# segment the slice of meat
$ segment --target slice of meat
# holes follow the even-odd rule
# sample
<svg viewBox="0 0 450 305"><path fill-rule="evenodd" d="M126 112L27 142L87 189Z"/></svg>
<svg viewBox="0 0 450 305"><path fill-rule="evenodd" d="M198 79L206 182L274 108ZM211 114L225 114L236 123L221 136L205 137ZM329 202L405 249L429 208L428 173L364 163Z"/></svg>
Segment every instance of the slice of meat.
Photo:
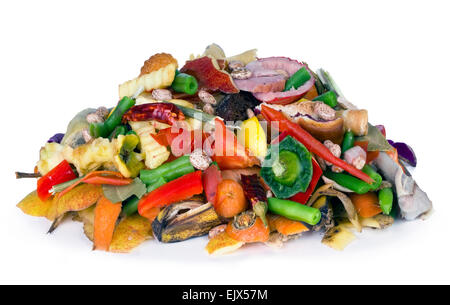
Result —
<svg viewBox="0 0 450 305"><path fill-rule="evenodd" d="M287 104L299 99L311 89L315 81L312 75L308 82L298 88L283 92L286 79L291 76L300 69L307 66L304 64L294 60L284 57L270 57L256 60L246 65L246 68L252 72L252 77L245 80L235 80L236 86L241 90L252 92L257 99L263 102L278 104Z"/></svg>
<svg viewBox="0 0 450 305"><path fill-rule="evenodd" d="M285 86L285 80L284 76L280 75L276 75L274 76L252 77L248 79L243 80L239 80L235 79L234 81L236 86L241 90L248 91L254 93L263 93L277 91L282 91Z"/></svg>

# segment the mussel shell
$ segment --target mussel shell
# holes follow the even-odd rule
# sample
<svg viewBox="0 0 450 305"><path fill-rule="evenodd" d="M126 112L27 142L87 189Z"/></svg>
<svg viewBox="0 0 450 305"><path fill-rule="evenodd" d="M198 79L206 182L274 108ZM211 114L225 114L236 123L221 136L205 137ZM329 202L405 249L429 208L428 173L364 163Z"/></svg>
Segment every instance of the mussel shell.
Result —
<svg viewBox="0 0 450 305"><path fill-rule="evenodd" d="M153 222L152 227L155 237L161 242L167 243L183 241L195 237L207 235L210 230L221 223L221 222L213 207L210 203L203 204L203 202L197 201L187 201L169 205L161 211ZM188 210L185 212L182 210Z"/></svg>

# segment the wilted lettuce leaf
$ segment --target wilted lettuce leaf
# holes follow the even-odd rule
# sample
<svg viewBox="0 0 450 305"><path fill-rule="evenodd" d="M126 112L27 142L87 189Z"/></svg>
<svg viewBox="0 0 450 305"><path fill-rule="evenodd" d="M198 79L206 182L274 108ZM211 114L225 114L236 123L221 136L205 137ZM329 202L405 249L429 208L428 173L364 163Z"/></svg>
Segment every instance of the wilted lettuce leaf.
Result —
<svg viewBox="0 0 450 305"><path fill-rule="evenodd" d="M139 178L135 178L131 184L120 186L107 185L103 185L103 191L104 195L107 199L113 203L121 202L135 194L140 199L146 192L146 186Z"/></svg>

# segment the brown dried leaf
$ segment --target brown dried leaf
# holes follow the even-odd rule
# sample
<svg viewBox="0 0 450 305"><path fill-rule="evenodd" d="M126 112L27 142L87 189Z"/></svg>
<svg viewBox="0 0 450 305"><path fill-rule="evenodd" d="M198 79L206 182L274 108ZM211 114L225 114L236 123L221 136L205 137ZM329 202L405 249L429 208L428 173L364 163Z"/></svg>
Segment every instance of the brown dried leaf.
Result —
<svg viewBox="0 0 450 305"><path fill-rule="evenodd" d="M47 217L50 209L51 209L53 202L52 197L45 201L43 201L37 196L37 192L34 191L29 194L17 204L17 207L21 209L24 213L31 216L42 217L46 217L53 221L54 218Z"/></svg>
<svg viewBox="0 0 450 305"><path fill-rule="evenodd" d="M67 212L72 211L80 211L85 209L91 206L96 203L103 194L101 185L81 184L68 192L59 198L55 197L55 204L50 208L49 212L48 217L54 219L62 215Z"/></svg>
<svg viewBox="0 0 450 305"><path fill-rule="evenodd" d="M114 233L109 249L110 252L123 253L128 253L141 244L146 240L152 238L151 222L147 219L143 217L138 214L134 214L134 215L123 218L117 226Z"/></svg>

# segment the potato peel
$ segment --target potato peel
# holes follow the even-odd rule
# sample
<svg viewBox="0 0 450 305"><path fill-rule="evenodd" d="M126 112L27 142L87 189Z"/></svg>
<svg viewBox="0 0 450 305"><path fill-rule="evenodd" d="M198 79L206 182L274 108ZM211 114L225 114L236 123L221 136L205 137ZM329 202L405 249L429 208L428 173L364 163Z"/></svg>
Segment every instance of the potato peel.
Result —
<svg viewBox="0 0 450 305"><path fill-rule="evenodd" d="M146 240L150 239L152 236L151 222L147 219L143 217L138 214L134 214L134 215L123 218L116 227L109 249L110 252L121 253L128 253L140 245Z"/></svg>

